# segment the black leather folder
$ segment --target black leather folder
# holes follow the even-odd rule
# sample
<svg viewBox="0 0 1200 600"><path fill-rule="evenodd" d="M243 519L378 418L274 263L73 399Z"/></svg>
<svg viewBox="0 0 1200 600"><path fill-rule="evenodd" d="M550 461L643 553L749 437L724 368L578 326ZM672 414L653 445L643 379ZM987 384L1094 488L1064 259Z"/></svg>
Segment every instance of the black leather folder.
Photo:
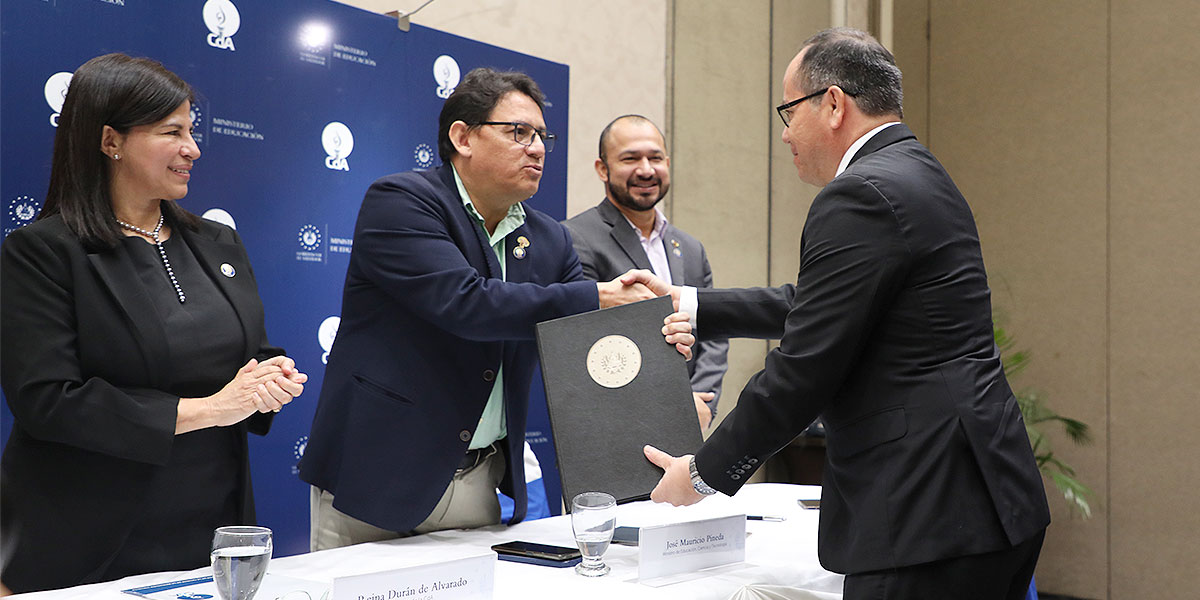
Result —
<svg viewBox="0 0 1200 600"><path fill-rule="evenodd" d="M647 499L663 472L645 458L641 447L648 443L675 456L696 452L702 441L685 361L672 345L666 343L661 332L664 318L673 312L670 296L538 323L537 336L548 407L565 504L569 512L572 497L584 491L606 491L620 502Z"/></svg>

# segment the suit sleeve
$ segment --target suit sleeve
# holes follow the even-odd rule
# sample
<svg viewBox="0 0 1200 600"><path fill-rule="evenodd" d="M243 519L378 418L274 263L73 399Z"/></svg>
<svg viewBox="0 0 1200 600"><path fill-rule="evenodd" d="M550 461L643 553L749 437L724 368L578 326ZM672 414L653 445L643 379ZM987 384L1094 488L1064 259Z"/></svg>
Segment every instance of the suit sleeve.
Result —
<svg viewBox="0 0 1200 600"><path fill-rule="evenodd" d="M720 397L723 377L727 369L727 355L729 344L726 339L706 339L695 343L695 365L691 379L692 391L697 392L711 392L717 395L707 404L715 417ZM700 287L712 289L713 285L713 278L710 264L702 246L700 251L703 270L703 279Z"/></svg>
<svg viewBox="0 0 1200 600"><path fill-rule="evenodd" d="M708 289L697 288L697 333L700 340L737 338L778 339L783 336L783 325L796 293L795 285L789 284L778 287Z"/></svg>
<svg viewBox="0 0 1200 600"><path fill-rule="evenodd" d="M100 378L84 376L77 358L78 337L75 300L69 260L39 236L19 229L8 236L0 253L0 270L4 282L0 294L0 353L0 377L7 402L21 428L36 439L64 444L115 457L152 464L166 464L174 440L178 398L163 391L145 388L119 387Z"/></svg>
<svg viewBox="0 0 1200 600"><path fill-rule="evenodd" d="M801 266L791 308L787 314L780 346L768 354L764 369L750 379L735 408L696 454L697 469L710 486L729 495L735 493L758 465L797 436L833 400L862 351L879 317L886 311L905 277L910 257L889 202L877 189L859 176L846 175L831 182L817 199L805 228ZM746 461L756 459L747 471Z"/></svg>
<svg viewBox="0 0 1200 600"><path fill-rule="evenodd" d="M560 275L559 283L543 285L526 282L510 282L482 276L468 261L449 233L447 218L436 201L422 197L388 179L376 181L367 192L360 214L351 269L381 289L403 308L461 338L479 341L534 339L536 322L597 309L598 295L595 283L581 280L569 281L578 276L569 263ZM578 263L564 229L556 227L563 235L549 251L570 255Z"/></svg>

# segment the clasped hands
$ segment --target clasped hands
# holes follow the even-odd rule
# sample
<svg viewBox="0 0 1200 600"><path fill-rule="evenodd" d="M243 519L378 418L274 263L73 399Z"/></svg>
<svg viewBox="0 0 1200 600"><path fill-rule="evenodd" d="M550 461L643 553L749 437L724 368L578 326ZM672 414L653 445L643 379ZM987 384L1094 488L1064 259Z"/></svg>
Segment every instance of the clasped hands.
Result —
<svg viewBox="0 0 1200 600"><path fill-rule="evenodd" d="M303 392L303 386L309 376L296 369L294 360L286 356L276 356L260 362L251 358L220 391L208 397L180 399L176 432L181 433L214 426L226 426L235 424L256 413L277 412Z"/></svg>
<svg viewBox="0 0 1200 600"><path fill-rule="evenodd" d="M672 287L649 271L642 269L634 269L609 282L597 282L600 308L609 308L673 293ZM686 313L676 312L665 318L662 332L667 343L674 345L677 351L689 361L692 357L692 348L696 338L691 334L690 316ZM678 297L674 295L672 304L678 310Z"/></svg>

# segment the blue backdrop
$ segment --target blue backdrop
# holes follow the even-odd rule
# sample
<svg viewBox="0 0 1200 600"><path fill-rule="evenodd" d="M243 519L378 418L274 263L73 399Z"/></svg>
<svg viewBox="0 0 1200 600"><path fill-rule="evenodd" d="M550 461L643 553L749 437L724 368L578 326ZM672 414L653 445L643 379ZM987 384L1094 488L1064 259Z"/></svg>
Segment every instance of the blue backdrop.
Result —
<svg viewBox="0 0 1200 600"><path fill-rule="evenodd" d="M277 556L308 551L308 487L297 479L295 466L304 449L323 375L324 357L335 335L356 215L365 189L373 180L388 173L436 166L437 112L462 75L479 65L522 70L538 81L547 97L546 124L559 135L560 152L548 154L540 191L529 203L559 220L565 218L569 67L415 25L408 33L397 29L396 20L325 0L4 0L0 14L0 69L2 73L0 127L0 196L5 204L3 236L35 219L47 187L57 116L72 70L92 57L112 51L154 58L192 84L200 95L192 114L201 153L184 207L237 228L255 267L271 342L284 348L311 377L304 396L280 413L268 437L251 436L251 460L260 523L275 530ZM551 510L558 513L560 492L540 375L535 374L528 437L542 465ZM0 411L0 436L6 442L14 419L6 404Z"/></svg>

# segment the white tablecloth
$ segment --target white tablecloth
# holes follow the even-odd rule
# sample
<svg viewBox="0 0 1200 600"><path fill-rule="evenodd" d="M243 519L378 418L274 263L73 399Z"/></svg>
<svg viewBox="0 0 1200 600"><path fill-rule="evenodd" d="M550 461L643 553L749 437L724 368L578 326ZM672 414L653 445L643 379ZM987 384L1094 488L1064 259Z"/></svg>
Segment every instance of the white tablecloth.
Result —
<svg viewBox="0 0 1200 600"><path fill-rule="evenodd" d="M816 549L818 511L800 508L796 499L820 497L820 487L783 484L750 484L733 497L717 495L692 506L679 508L647 501L619 506L617 524L640 527L738 514L783 516L784 522L747 521L746 562L689 574L671 585L652 587L637 583L638 548L613 545L603 558L613 571L601 578L583 578L569 568L563 569L499 561L496 568L494 597L499 600L577 598L655 599L832 600L841 599L842 576L825 571L818 563ZM569 516L561 516L514 525L441 532L386 542L367 544L271 560L268 573L329 582L336 576L376 572L456 558L502 542L520 540L574 547ZM211 574L208 568L191 571L134 576L118 581L16 596L32 600L103 599L124 600L132 598L119 590Z"/></svg>

